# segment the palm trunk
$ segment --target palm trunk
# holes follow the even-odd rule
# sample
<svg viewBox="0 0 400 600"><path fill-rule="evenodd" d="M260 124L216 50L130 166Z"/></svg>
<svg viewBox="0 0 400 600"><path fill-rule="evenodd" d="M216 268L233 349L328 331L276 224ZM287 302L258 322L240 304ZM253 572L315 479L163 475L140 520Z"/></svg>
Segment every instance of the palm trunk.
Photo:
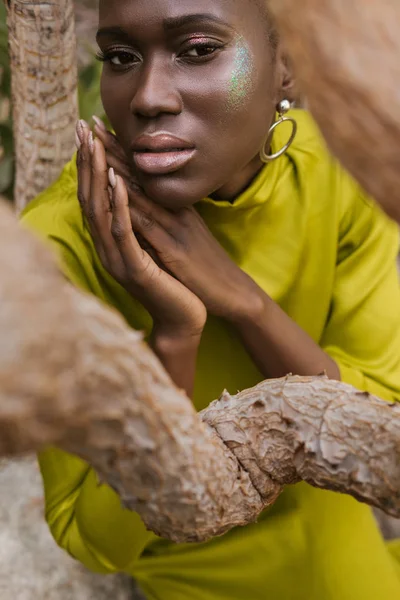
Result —
<svg viewBox="0 0 400 600"><path fill-rule="evenodd" d="M22 210L26 204L56 178L65 164L71 157L74 150L74 125L78 117L77 98L77 71L73 0L59 0L55 2L32 2L28 0L8 0L9 49L12 72L12 96L16 165L15 204L17 211Z"/></svg>

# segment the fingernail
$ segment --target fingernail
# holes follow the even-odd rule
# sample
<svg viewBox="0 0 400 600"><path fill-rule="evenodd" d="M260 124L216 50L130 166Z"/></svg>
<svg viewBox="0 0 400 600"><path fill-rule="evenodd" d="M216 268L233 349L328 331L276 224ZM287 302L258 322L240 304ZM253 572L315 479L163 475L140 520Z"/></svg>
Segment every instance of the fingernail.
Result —
<svg viewBox="0 0 400 600"><path fill-rule="evenodd" d="M80 143L82 143L84 138L83 131L83 129L81 121L79 119L76 124L76 134L79 139Z"/></svg>
<svg viewBox="0 0 400 600"><path fill-rule="evenodd" d="M85 120L81 119L80 118L79 122L78 122L81 128L84 129L84 128L89 129L89 125L88 124Z"/></svg>
<svg viewBox="0 0 400 600"><path fill-rule="evenodd" d="M108 172L109 180L110 184L113 189L115 189L117 182L115 174L114 169L111 167Z"/></svg>
<svg viewBox="0 0 400 600"><path fill-rule="evenodd" d="M76 146L78 150L79 151L81 147L81 141L80 139L77 131L75 131L75 140Z"/></svg>
<svg viewBox="0 0 400 600"><path fill-rule="evenodd" d="M105 125L103 121L98 117L94 115L93 114L92 118L95 123L102 131L106 132L107 130Z"/></svg>
<svg viewBox="0 0 400 600"><path fill-rule="evenodd" d="M88 138L88 145L90 153L93 154L94 150L94 142L93 133L90 131Z"/></svg>

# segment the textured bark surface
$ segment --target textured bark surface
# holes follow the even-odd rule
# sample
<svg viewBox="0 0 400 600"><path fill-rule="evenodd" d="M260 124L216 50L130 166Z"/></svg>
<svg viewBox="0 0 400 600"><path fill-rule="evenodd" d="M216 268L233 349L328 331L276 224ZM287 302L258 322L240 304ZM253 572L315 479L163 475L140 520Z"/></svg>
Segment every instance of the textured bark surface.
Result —
<svg viewBox="0 0 400 600"><path fill-rule="evenodd" d="M303 479L315 486L348 493L400 517L400 405L391 405L356 391L349 386L323 378L289 378L269 381L233 397L226 393L199 416L190 401L175 386L139 334L129 328L118 314L71 287L58 272L46 249L18 226L6 207L0 207L0 244L9 252L0 252L0 326L2 341L0 348L0 455L10 455L36 449L44 444L56 444L84 458L96 468L100 479L110 484L119 494L124 505L140 514L147 526L158 534L176 541L204 540L256 519L261 510L277 498L284 486Z"/></svg>
<svg viewBox="0 0 400 600"><path fill-rule="evenodd" d="M59 0L55 2L32 2L28 0L8 0L9 49L12 72L12 98L16 162L15 204L18 211L56 178L74 151L74 125L78 117L76 47L73 4L73 0Z"/></svg>
<svg viewBox="0 0 400 600"><path fill-rule="evenodd" d="M400 96L398 91L400 83L400 5L398 0L383 0L379 2L364 0L266 0L275 17L294 66L301 88L307 99L308 106L316 119L331 149L351 173L391 216L400 222L400 202L398 196L400 185Z"/></svg>

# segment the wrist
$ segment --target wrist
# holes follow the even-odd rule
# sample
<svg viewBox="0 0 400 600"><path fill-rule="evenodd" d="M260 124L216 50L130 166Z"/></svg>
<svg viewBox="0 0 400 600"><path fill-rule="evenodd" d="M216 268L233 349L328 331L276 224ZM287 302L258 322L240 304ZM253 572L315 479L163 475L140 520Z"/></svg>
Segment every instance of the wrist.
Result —
<svg viewBox="0 0 400 600"><path fill-rule="evenodd" d="M169 326L155 324L151 335L150 342L151 346L157 354L164 354L174 355L197 350L201 340L202 333L202 329L197 331L181 331L175 327L167 327Z"/></svg>
<svg viewBox="0 0 400 600"><path fill-rule="evenodd" d="M198 349L201 337L201 333L195 335L181 334L175 330L171 331L163 329L161 330L156 327L153 330L150 342L151 347L176 385L181 389L183 389L188 397L192 397L196 368Z"/></svg>
<svg viewBox="0 0 400 600"><path fill-rule="evenodd" d="M232 312L228 320L236 327L240 328L259 323L262 318L264 317L268 302L272 300L265 293L256 283L252 282L252 285L237 298L236 308Z"/></svg>

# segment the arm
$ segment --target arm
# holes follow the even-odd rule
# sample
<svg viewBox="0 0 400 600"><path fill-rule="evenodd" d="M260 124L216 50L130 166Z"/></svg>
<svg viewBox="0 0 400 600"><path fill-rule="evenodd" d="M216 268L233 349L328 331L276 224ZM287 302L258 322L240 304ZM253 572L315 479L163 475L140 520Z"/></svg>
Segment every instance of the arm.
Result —
<svg viewBox="0 0 400 600"><path fill-rule="evenodd" d="M311 337L299 326L266 294L255 284L253 295L249 295L243 302L244 310L230 316L230 320L239 333L244 345L265 378L278 378L290 373L298 375L318 375L324 372L332 379L341 380L339 369L334 359L317 345Z"/></svg>
<svg viewBox="0 0 400 600"><path fill-rule="evenodd" d="M198 350L201 338L201 334L196 334L187 337L160 329L154 327L149 344L177 386L184 390L189 398L193 396L193 391Z"/></svg>
<svg viewBox="0 0 400 600"><path fill-rule="evenodd" d="M133 226L152 246L163 264L203 301L209 312L228 320L236 326L253 358L265 376L278 376L288 373L317 374L325 370L331 378L341 379L384 398L398 398L400 394L400 297L396 264L398 245L396 225L388 221L376 207L361 196L359 188L351 182L340 195L346 205L341 223L340 244L336 281L330 318L320 347L285 314L244 272L239 269L212 236L195 210L185 209L172 214L154 203L134 186L130 188L130 212ZM113 134L96 131L103 139L112 161L119 147ZM253 306L253 315L247 316L249 306Z"/></svg>
<svg viewBox="0 0 400 600"><path fill-rule="evenodd" d="M203 221L194 209L185 209L171 213L147 199L141 190L130 189L131 200L130 213L133 227L152 245L164 266L202 301L210 313L230 321L238 330L245 346L265 378L281 377L289 373L301 375L316 375L326 372L331 379L340 379L340 372L334 360L304 331L245 273L236 265L213 237Z"/></svg>
<svg viewBox="0 0 400 600"><path fill-rule="evenodd" d="M83 215L89 228L97 254L104 268L131 296L142 304L153 318L152 347L176 384L190 396L192 392L197 352L206 318L206 310L200 299L169 273L162 269L153 256L151 250L142 248L133 230L130 217L128 192L123 178L115 174L113 167L108 171L105 147L100 139L93 140L93 136L86 124L79 123L76 131L80 141L77 155L78 173L78 196Z"/></svg>
<svg viewBox="0 0 400 600"><path fill-rule="evenodd" d="M197 213L192 209L185 209L172 214L153 203L139 191L131 190L131 217L133 225L153 246L163 264L188 288L201 299L210 313L226 319L236 326L249 352L265 377L279 377L289 372L305 375L315 375L325 370L331 378L339 379L384 398L392 399L400 397L400 297L396 263L398 236L396 226L387 219L376 206L362 197L358 188L352 186L343 199L346 205L340 227L338 262L330 316L320 347L285 314L230 258L213 237ZM249 316L249 306L254 308Z"/></svg>

